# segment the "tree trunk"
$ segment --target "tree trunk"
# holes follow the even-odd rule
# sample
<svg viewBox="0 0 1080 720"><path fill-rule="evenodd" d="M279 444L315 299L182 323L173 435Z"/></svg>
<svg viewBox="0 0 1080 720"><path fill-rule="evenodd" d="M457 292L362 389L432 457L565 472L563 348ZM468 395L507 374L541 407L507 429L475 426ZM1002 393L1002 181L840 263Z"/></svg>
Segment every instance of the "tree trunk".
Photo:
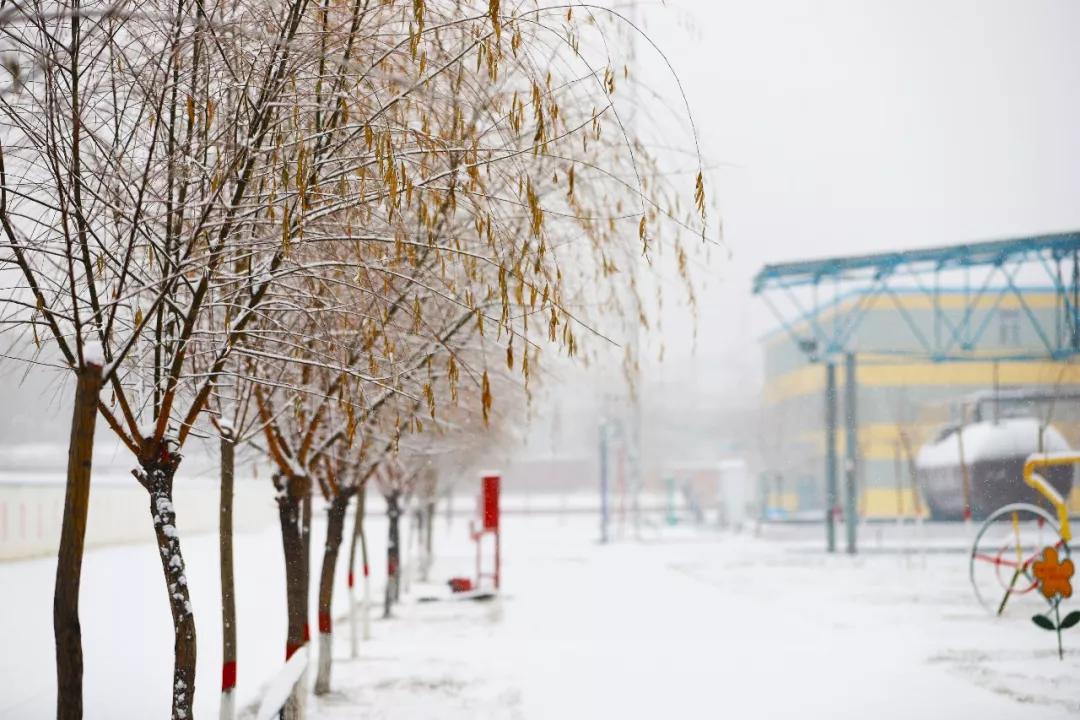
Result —
<svg viewBox="0 0 1080 720"><path fill-rule="evenodd" d="M302 513L301 520L301 531L303 570L303 580L305 588L310 588L311 568L310 546L312 511L312 498L310 482L303 496L301 508ZM307 615L305 612L305 624L307 624Z"/></svg>
<svg viewBox="0 0 1080 720"><path fill-rule="evenodd" d="M398 554L405 560L399 563L398 570L398 581L395 588L395 602L399 599L401 593L408 593L410 589L411 576L414 572L414 566L416 559L417 536L418 524L416 511L404 513L407 523L403 551Z"/></svg>
<svg viewBox="0 0 1080 720"><path fill-rule="evenodd" d="M306 580L306 564L304 560L305 534L303 526L304 498L310 496L310 484L307 478L294 476L284 477L274 478L278 488L277 499L285 565L287 614L286 660L309 641L308 612L308 586ZM284 708L284 715L287 720L297 720L304 717L304 684L301 678Z"/></svg>
<svg viewBox="0 0 1080 720"><path fill-rule="evenodd" d="M386 496L388 520L387 571L387 580L384 599L384 618L391 617L392 604L398 601L399 563L400 558L399 537L399 522L400 512L397 493L392 493Z"/></svg>
<svg viewBox="0 0 1080 720"><path fill-rule="evenodd" d="M426 502L426 510L424 520L424 557L422 569L422 580L427 583L429 580L431 565L433 564L433 525L436 508L436 504L434 500Z"/></svg>
<svg viewBox="0 0 1080 720"><path fill-rule="evenodd" d="M332 646L333 628L332 605L336 564L343 536L346 512L351 493L346 491L339 491L330 504L327 511L327 532L321 571L318 601L319 646L318 667L314 691L317 696L329 693L332 662Z"/></svg>
<svg viewBox="0 0 1080 720"><path fill-rule="evenodd" d="M355 570L357 541L362 522L363 504L363 493L362 489L357 495L357 509L350 541L349 552L347 582L349 607L350 647L350 657L356 659L358 655L358 633L356 611L355 584Z"/></svg>
<svg viewBox="0 0 1080 720"><path fill-rule="evenodd" d="M150 506L174 627L174 669L172 691L172 720L188 720L192 719L196 661L196 632L185 569L175 519L175 511L172 499L174 478L180 459L178 454L171 453L167 444L163 444L160 450L153 454L154 460L144 460L137 476L150 495Z"/></svg>
<svg viewBox="0 0 1080 720"><path fill-rule="evenodd" d="M220 709L220 720L232 720L235 716L235 691L237 673L236 658L236 618L234 588L233 539L234 453L233 438L225 432L221 439L221 488L219 512L220 525L219 531L223 647L222 682L222 695Z"/></svg>
<svg viewBox="0 0 1080 720"><path fill-rule="evenodd" d="M362 556L363 589L362 594L362 636L364 640L371 640L370 625L370 610L371 602L368 548L366 540L365 522L366 508L366 496L367 488L366 483L359 490L357 517L359 528L358 532L360 541Z"/></svg>
<svg viewBox="0 0 1080 720"><path fill-rule="evenodd" d="M88 364L79 371L69 447L67 482L54 594L54 629L57 664L57 720L79 720L83 715L82 694L83 661L81 643L81 629L78 612L79 595L89 499L93 444L102 371L101 366Z"/></svg>

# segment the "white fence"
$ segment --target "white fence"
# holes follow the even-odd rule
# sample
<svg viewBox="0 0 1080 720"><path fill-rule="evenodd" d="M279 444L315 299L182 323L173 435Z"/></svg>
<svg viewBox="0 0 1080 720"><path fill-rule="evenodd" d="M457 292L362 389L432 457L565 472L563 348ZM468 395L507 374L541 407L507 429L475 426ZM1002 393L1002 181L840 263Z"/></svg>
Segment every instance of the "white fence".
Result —
<svg viewBox="0 0 1080 720"><path fill-rule="evenodd" d="M64 478L59 476L13 478L12 473L0 473L0 561L54 554L58 547L65 492ZM147 493L132 476L95 476L92 482L86 541L88 547L124 543L154 541ZM174 493L178 529L185 534L217 531L219 490L217 482L204 478L186 479L178 476ZM237 480L235 485L234 526L237 531L257 529L274 522L276 513L270 481L266 480Z"/></svg>
<svg viewBox="0 0 1080 720"><path fill-rule="evenodd" d="M0 561L55 554L58 548L65 492L67 445L41 443L0 446ZM148 494L129 472L134 463L129 453L110 441L95 445L86 541L88 547L137 542L154 542ZM218 522L219 484L215 443L193 444L181 464L174 486L178 530L187 534L217 531ZM252 466L241 459L238 463L235 487L234 526L238 531L258 529L276 521L276 511L270 479L264 474L256 480Z"/></svg>

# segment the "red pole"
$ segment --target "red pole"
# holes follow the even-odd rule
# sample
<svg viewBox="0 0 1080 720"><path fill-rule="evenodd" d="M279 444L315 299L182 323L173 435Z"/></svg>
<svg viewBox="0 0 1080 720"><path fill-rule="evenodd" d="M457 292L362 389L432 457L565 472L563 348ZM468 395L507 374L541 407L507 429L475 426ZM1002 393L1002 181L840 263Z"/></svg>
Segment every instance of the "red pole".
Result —
<svg viewBox="0 0 1080 720"><path fill-rule="evenodd" d="M476 578L475 589L479 589L481 578L481 543L483 532L481 531L472 535L476 544Z"/></svg>
<svg viewBox="0 0 1080 720"><path fill-rule="evenodd" d="M479 567L479 555L482 536L490 531L495 537L494 578L495 589L499 590L501 565L500 550L500 491L501 477L495 473L487 473L482 478L482 526L479 533L477 542L478 550L478 587L480 578Z"/></svg>
<svg viewBox="0 0 1080 720"><path fill-rule="evenodd" d="M501 531L496 528L495 535L495 576L494 574L495 589L498 590L500 586L501 563L500 552L500 545Z"/></svg>

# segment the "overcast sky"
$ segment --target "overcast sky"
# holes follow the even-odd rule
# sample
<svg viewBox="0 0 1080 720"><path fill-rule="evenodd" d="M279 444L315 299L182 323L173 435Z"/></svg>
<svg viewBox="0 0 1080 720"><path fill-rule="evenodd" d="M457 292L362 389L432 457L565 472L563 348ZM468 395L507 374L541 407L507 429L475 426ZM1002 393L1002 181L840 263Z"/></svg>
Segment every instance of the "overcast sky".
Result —
<svg viewBox="0 0 1080 720"><path fill-rule="evenodd" d="M766 262L1080 228L1080 43L1080 1L696 0L640 5L642 27L669 58L686 90L710 172L710 192L719 203L729 257L714 252L701 298L699 348L693 356L685 311L670 306L665 318L666 363L648 368L655 380L731 395L732 400L752 401L758 391L760 360L756 339L775 324L761 303L749 295L750 277ZM49 379L36 377L29 388L12 389L14 407L0 423L8 437L42 433L26 420L56 413L55 389L43 391ZM642 46L637 74L671 100L672 82L659 56ZM653 110L662 115L665 103L655 100ZM5 374L3 383L10 388L16 378Z"/></svg>
<svg viewBox="0 0 1080 720"><path fill-rule="evenodd" d="M749 295L749 280L764 262L901 248L1080 228L1080 44L1080 2L820 0L678 0L641 6L645 31L663 48L685 86L700 133L722 214L730 261L713 258L710 287L703 297L699 351L694 361L700 383L741 393L756 392L746 380L758 375L759 359L753 341L774 325L763 306ZM668 374L681 372L690 347L685 333L668 338ZM661 63L642 51L641 68L650 83L664 83Z"/></svg>

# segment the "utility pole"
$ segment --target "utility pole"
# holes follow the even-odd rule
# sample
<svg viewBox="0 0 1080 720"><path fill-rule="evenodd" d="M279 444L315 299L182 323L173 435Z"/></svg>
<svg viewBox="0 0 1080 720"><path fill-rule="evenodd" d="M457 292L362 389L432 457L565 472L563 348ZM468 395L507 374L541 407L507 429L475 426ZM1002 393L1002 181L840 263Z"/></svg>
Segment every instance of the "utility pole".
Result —
<svg viewBox="0 0 1080 720"><path fill-rule="evenodd" d="M837 405L836 364L830 360L825 364L825 423L826 427L825 448L825 483L826 487L825 512L827 551L831 553L836 552L836 513L839 503L837 469Z"/></svg>
<svg viewBox="0 0 1080 720"><path fill-rule="evenodd" d="M847 554L856 554L857 508L856 462L858 445L856 409L857 403L856 358L854 353L848 352L845 357L845 416L846 430L845 434L846 446L845 470L846 476L845 499L845 517L847 548Z"/></svg>

